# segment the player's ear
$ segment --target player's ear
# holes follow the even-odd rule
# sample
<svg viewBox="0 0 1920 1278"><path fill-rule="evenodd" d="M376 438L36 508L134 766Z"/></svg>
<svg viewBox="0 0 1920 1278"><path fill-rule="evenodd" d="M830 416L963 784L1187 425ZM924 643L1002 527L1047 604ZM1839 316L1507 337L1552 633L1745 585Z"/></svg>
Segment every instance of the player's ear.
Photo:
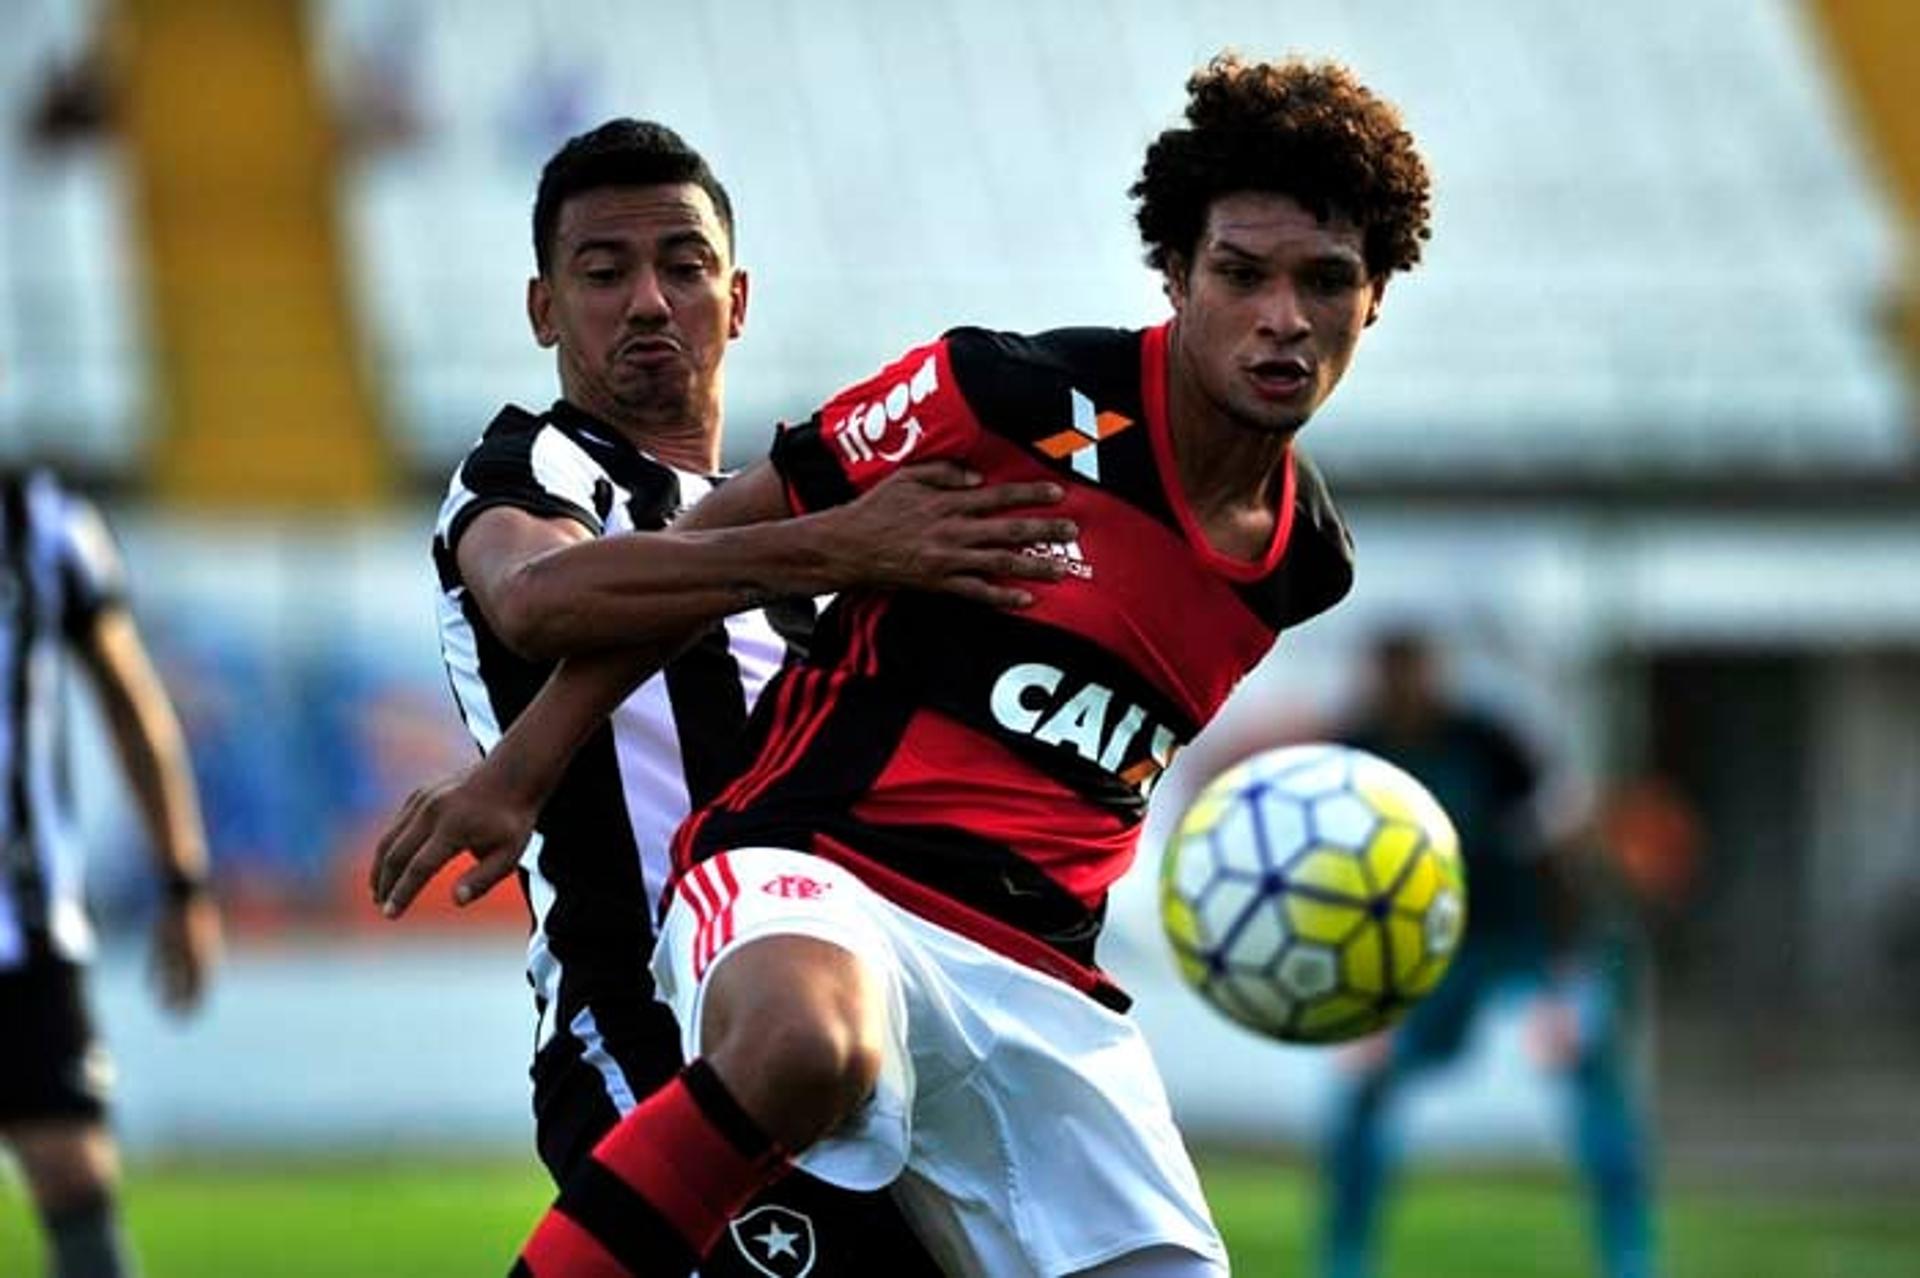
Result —
<svg viewBox="0 0 1920 1278"><path fill-rule="evenodd" d="M1169 253L1163 272L1163 290L1175 313L1181 312L1186 304L1188 289L1188 275L1190 264L1186 256L1178 253Z"/></svg>
<svg viewBox="0 0 1920 1278"><path fill-rule="evenodd" d="M529 279L527 289L526 304L529 323L538 345L544 348L551 348L557 343L559 335L552 321L552 289L544 276L538 275Z"/></svg>
<svg viewBox="0 0 1920 1278"><path fill-rule="evenodd" d="M1370 327L1378 318L1386 289L1388 277L1384 274L1369 282L1370 293L1364 325Z"/></svg>
<svg viewBox="0 0 1920 1278"><path fill-rule="evenodd" d="M750 288L748 274L745 269L735 268L732 272L729 285L730 305L728 332L729 338L737 338L743 332L747 314Z"/></svg>

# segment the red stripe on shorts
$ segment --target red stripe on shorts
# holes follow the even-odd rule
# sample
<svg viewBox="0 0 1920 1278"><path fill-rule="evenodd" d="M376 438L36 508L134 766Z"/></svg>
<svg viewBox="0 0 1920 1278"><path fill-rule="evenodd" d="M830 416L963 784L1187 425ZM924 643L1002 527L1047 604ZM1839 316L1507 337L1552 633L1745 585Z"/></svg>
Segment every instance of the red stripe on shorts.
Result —
<svg viewBox="0 0 1920 1278"><path fill-rule="evenodd" d="M715 952L729 944L735 935L735 908L741 890L728 854L722 854L710 860L720 880L724 900Z"/></svg>
<svg viewBox="0 0 1920 1278"><path fill-rule="evenodd" d="M708 900L708 909L701 914L693 945L693 972L696 980L701 979L717 954L734 936L734 907L741 889L730 865L723 865L716 871L714 858L692 866L687 877Z"/></svg>

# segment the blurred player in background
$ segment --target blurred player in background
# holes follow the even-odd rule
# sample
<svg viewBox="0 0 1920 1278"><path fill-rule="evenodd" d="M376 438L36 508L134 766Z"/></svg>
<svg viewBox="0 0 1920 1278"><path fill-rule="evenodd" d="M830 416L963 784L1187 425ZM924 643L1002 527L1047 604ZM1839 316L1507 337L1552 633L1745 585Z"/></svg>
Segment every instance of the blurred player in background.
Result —
<svg viewBox="0 0 1920 1278"><path fill-rule="evenodd" d="M94 684L150 840L161 883L153 956L158 995L169 1011L186 1012L199 1002L220 947L220 922L208 887L205 836L181 730L128 610L119 557L97 512L43 470L0 472L0 837L0 1137L18 1160L47 1235L51 1272L57 1278L115 1278L135 1272L117 1218L118 1154L106 1121L111 1067L90 1023L81 973L93 945L82 892L82 854L66 776L63 683L66 658L77 657Z"/></svg>
<svg viewBox="0 0 1920 1278"><path fill-rule="evenodd" d="M748 275L736 266L730 197L702 157L664 126L622 118L568 141L543 169L532 217L537 274L528 285L528 313L535 340L556 351L561 397L543 414L505 407L456 471L434 537L442 650L463 717L481 751L489 751L563 658L680 627L691 599L702 623L697 637L679 637L664 670L634 690L578 751L543 811L520 874L533 917L528 973L539 1017L532 1073L538 1151L553 1177L564 1184L619 1119L681 1069L680 1036L647 971L673 830L738 770L748 714L769 679L804 649L814 620L810 595L862 583L990 591L972 569L996 563L1042 579L1053 571L1010 550L1051 526L1044 520L992 516L1041 493L971 488L955 469L919 471L804 530L751 530L694 541L658 533L719 483L725 353L747 318ZM705 1267L708 1277L808 1270L822 1276L937 1274L885 1194L848 1194L798 1176L752 1204ZM376 855L372 888L391 914L404 910L421 883L457 848L482 855L456 890L467 901L516 865L522 832L501 840L483 821L462 826L437 857L405 867Z"/></svg>
<svg viewBox="0 0 1920 1278"><path fill-rule="evenodd" d="M1035 539L1026 556L1064 569L1018 609L904 590L845 591L834 601L805 659L779 675L754 711L752 764L683 827L654 969L695 1060L621 1121L533 1234L517 1271L545 1277L687 1274L720 1238L727 1214L795 1165L849 1187L895 1186L934 1253L955 1274L1194 1278L1226 1272L1226 1258L1150 1057L1120 993L1093 963L1108 887L1130 862L1151 784L1279 634L1338 602L1351 584L1350 544L1329 496L1292 437L1340 382L1394 272L1412 267L1428 228L1427 173L1396 113L1339 66L1220 58L1190 79L1186 124L1155 139L1134 192L1149 262L1161 272L1175 318L1148 330L1071 329L1029 337L958 328L838 395L687 517L686 530L776 523L797 537L820 513L885 492L907 460L947 458L1001 480L1062 485L1071 526ZM555 766L648 666L645 652L566 665L482 766L482 791L509 808L536 805ZM437 821L403 813L391 847L434 842Z"/></svg>
<svg viewBox="0 0 1920 1278"><path fill-rule="evenodd" d="M1369 699L1332 736L1387 759L1423 782L1453 818L1467 864L1470 904L1466 940L1438 989L1412 1009L1398 1029L1368 1042L1345 1059L1354 1072L1340 1097L1328 1134L1323 1258L1325 1278L1362 1278L1373 1273L1380 1208L1389 1173L1387 1108L1410 1080L1458 1057L1481 1013L1509 993L1535 994L1531 1036L1536 1053L1570 1088L1574 1142L1591 1192L1604 1273L1610 1278L1646 1278L1655 1271L1649 1218L1646 1138L1632 1087L1630 1017L1636 985L1622 909L1604 910L1592 851L1593 825L1574 796L1557 794L1529 749L1506 727L1454 703L1443 690L1437 655L1425 636L1396 630L1375 641Z"/></svg>

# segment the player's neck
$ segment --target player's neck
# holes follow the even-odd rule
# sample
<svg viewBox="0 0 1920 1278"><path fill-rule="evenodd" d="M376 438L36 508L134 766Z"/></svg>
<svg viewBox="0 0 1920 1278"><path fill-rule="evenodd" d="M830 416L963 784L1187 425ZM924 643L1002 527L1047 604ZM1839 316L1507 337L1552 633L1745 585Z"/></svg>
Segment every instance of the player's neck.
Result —
<svg viewBox="0 0 1920 1278"><path fill-rule="evenodd" d="M1258 558L1265 551L1272 532L1291 436L1258 431L1232 420L1175 367L1169 379L1168 428L1178 482L1190 508L1216 550L1235 557Z"/></svg>
<svg viewBox="0 0 1920 1278"><path fill-rule="evenodd" d="M717 403L702 411L684 412L666 420L626 410L620 406L570 388L564 392L568 402L614 432L640 452L679 469L704 474L716 473L719 467L722 425Z"/></svg>
<svg viewBox="0 0 1920 1278"><path fill-rule="evenodd" d="M717 420L709 424L695 421L663 425L655 423L611 423L634 447L657 460L682 470L703 474L718 472L720 455L720 428Z"/></svg>
<svg viewBox="0 0 1920 1278"><path fill-rule="evenodd" d="M1409 702L1397 702L1390 699L1382 705L1379 717L1381 729L1386 737L1401 744L1419 743L1433 736L1440 726L1442 716L1438 705L1429 701Z"/></svg>

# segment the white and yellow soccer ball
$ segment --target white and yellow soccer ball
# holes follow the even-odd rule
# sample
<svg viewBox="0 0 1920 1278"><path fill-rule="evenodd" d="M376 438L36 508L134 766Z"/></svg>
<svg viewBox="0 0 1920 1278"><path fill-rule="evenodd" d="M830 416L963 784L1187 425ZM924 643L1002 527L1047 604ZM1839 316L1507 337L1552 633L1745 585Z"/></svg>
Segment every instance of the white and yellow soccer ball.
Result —
<svg viewBox="0 0 1920 1278"><path fill-rule="evenodd" d="M1355 1038L1386 1027L1438 984L1465 932L1466 885L1456 832L1436 799L1409 774L1364 751L1334 744L1281 747L1253 756L1214 779L1190 805L1164 854L1160 892L1163 926L1185 980L1221 1013L1262 1034L1291 1043L1326 1043Z"/></svg>

